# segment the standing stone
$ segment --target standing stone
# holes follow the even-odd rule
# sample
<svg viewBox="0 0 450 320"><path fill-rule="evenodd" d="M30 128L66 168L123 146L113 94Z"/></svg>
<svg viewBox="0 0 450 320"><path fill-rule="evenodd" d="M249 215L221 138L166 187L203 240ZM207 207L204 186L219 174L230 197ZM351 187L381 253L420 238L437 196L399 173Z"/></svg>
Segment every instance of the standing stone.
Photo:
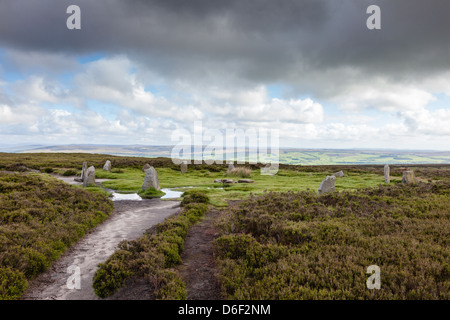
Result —
<svg viewBox="0 0 450 320"><path fill-rule="evenodd" d="M187 162L185 161L183 161L180 166L181 172L182 173L186 173L187 171L188 165L187 167Z"/></svg>
<svg viewBox="0 0 450 320"><path fill-rule="evenodd" d="M336 178L340 177L344 177L344 173L341 169L341 171L335 173L332 175L336 177Z"/></svg>
<svg viewBox="0 0 450 320"><path fill-rule="evenodd" d="M403 172L402 183L407 184L414 184L416 183L415 174L414 176L414 171L410 170L407 170Z"/></svg>
<svg viewBox="0 0 450 320"><path fill-rule="evenodd" d="M103 170L106 171L110 172L111 170L111 165L112 167L111 162L112 161L108 160L104 163L106 164L103 166Z"/></svg>
<svg viewBox="0 0 450 320"><path fill-rule="evenodd" d="M152 167L147 163L143 166L142 171L144 172L148 169Z"/></svg>
<svg viewBox="0 0 450 320"><path fill-rule="evenodd" d="M328 192L332 192L336 191L335 188L335 184L336 178L333 174L332 176L327 176L321 183L318 190L318 194L320 195Z"/></svg>
<svg viewBox="0 0 450 320"><path fill-rule="evenodd" d="M231 162L228 166L227 173L233 172L232 171L234 168L234 164L232 163Z"/></svg>
<svg viewBox="0 0 450 320"><path fill-rule="evenodd" d="M81 178L82 183L84 181L87 168L87 162L85 162L87 161L83 162L82 170L80 180Z"/></svg>
<svg viewBox="0 0 450 320"><path fill-rule="evenodd" d="M86 170L83 182L83 187L87 187L93 185L95 185L95 168L93 165Z"/></svg>
<svg viewBox="0 0 450 320"><path fill-rule="evenodd" d="M390 182L390 168L388 164L387 163L384 167L384 179L386 184L389 184Z"/></svg>
<svg viewBox="0 0 450 320"><path fill-rule="evenodd" d="M145 190L149 188L153 188L157 190L160 190L158 175L154 167L150 166L151 167L145 170L145 175L144 182L142 186L142 189Z"/></svg>

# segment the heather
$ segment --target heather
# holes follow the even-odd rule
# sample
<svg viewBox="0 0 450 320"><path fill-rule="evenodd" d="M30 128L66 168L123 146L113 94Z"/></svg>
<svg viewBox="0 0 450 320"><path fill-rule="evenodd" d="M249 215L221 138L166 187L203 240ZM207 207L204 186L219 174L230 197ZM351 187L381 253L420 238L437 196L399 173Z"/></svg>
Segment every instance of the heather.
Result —
<svg viewBox="0 0 450 320"><path fill-rule="evenodd" d="M356 192L346 191L319 196L309 192L267 192L259 196L252 196L227 210L221 222L222 236L215 241L215 246L223 289L228 299L450 299L450 182L420 183L414 186L395 184L360 190ZM368 290L366 268L371 265L378 265L381 270L381 290Z"/></svg>
<svg viewBox="0 0 450 320"><path fill-rule="evenodd" d="M83 237L85 233L106 219L111 213L113 209L112 202L103 195L72 187L49 176L33 174L0 172L0 299L18 299L26 288L28 281L45 270L69 247Z"/></svg>

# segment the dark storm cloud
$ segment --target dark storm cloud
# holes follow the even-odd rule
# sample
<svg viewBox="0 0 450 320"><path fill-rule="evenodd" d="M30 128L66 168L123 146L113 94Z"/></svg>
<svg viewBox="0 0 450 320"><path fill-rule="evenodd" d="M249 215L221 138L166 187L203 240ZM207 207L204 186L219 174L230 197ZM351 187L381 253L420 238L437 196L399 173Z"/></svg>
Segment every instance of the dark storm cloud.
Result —
<svg viewBox="0 0 450 320"><path fill-rule="evenodd" d="M450 1L442 0L383 0L363 1L359 0L255 1L232 0L224 1L189 0L179 1L124 1L113 0L107 1L52 1L6 0L0 2L0 44L3 48L72 54L83 54L93 52L126 53L167 77L172 76L190 78L219 78L226 74L231 74L236 78L258 83L267 82L303 82L309 73L315 73L350 65L371 74L379 73L394 78L418 76L450 68L450 38L449 34L450 22L447 16L450 11ZM380 5L382 12L382 30L371 31L366 28L366 8L371 4ZM71 3L81 6L82 16L82 30L67 30L65 26L67 17L66 9Z"/></svg>

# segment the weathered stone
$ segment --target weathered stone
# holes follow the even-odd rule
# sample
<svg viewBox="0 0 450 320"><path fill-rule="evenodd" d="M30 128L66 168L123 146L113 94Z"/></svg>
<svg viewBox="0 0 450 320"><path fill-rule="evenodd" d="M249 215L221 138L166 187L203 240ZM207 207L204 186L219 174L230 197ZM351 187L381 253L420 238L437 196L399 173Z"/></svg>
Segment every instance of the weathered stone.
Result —
<svg viewBox="0 0 450 320"><path fill-rule="evenodd" d="M233 183L234 182L233 179L222 179L221 182L224 183Z"/></svg>
<svg viewBox="0 0 450 320"><path fill-rule="evenodd" d="M95 168L94 166L90 166L85 172L83 183L83 186L86 187L93 185L95 185Z"/></svg>
<svg viewBox="0 0 450 320"><path fill-rule="evenodd" d="M332 175L336 177L336 178L340 177L344 177L344 173L341 169L341 171L335 173Z"/></svg>
<svg viewBox="0 0 450 320"><path fill-rule="evenodd" d="M109 160L108 159L105 163L104 167L103 165L103 170L106 171L110 172L111 170L112 164L111 166L111 161Z"/></svg>
<svg viewBox="0 0 450 320"><path fill-rule="evenodd" d="M222 179L216 179L215 178L214 183L222 183Z"/></svg>
<svg viewBox="0 0 450 320"><path fill-rule="evenodd" d="M387 163L384 167L384 179L386 184L389 184L390 182L390 168L388 164Z"/></svg>
<svg viewBox="0 0 450 320"><path fill-rule="evenodd" d="M236 182L241 183L254 183L254 181L250 179L240 179Z"/></svg>
<svg viewBox="0 0 450 320"><path fill-rule="evenodd" d="M152 167L147 163L143 166L142 171L144 172L148 169Z"/></svg>
<svg viewBox="0 0 450 320"><path fill-rule="evenodd" d="M410 170L407 170L403 172L402 183L407 184L414 184L416 183L415 174L414 176L414 171Z"/></svg>
<svg viewBox="0 0 450 320"><path fill-rule="evenodd" d="M187 162L185 161L183 161L180 166L181 173L186 173L188 169Z"/></svg>
<svg viewBox="0 0 450 320"><path fill-rule="evenodd" d="M229 173L235 168L233 163L230 163L228 166L227 173Z"/></svg>
<svg viewBox="0 0 450 320"><path fill-rule="evenodd" d="M149 166L151 167L145 170L145 175L144 182L142 186L142 189L145 190L149 188L153 188L157 190L160 190L158 175L155 169L151 166Z"/></svg>
<svg viewBox="0 0 450 320"><path fill-rule="evenodd" d="M320 195L328 192L332 192L336 191L335 189L335 185L336 177L332 175L333 176L327 176L321 183L318 190L318 194Z"/></svg>
<svg viewBox="0 0 450 320"><path fill-rule="evenodd" d="M83 161L81 176L80 178L82 183L84 180L87 168L87 162L85 161L84 163Z"/></svg>

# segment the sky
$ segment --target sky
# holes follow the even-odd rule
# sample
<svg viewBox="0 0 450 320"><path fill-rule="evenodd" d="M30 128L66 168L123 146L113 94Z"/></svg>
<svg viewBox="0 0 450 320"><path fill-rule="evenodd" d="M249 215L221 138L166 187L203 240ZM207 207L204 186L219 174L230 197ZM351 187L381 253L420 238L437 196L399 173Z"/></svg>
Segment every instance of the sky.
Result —
<svg viewBox="0 0 450 320"><path fill-rule="evenodd" d="M193 131L194 123L202 122L203 129L278 130L280 147L311 148L366 148L450 150L450 18L450 1L444 0L338 0L225 0L221 1L201 0L98 0L94 1L0 0L0 145L19 144L76 144L173 145L173 132L180 130ZM368 29L366 23L371 14L366 12L369 5L378 5L381 11L381 29ZM68 5L79 5L81 29L67 29L66 22L71 15L66 12Z"/></svg>

